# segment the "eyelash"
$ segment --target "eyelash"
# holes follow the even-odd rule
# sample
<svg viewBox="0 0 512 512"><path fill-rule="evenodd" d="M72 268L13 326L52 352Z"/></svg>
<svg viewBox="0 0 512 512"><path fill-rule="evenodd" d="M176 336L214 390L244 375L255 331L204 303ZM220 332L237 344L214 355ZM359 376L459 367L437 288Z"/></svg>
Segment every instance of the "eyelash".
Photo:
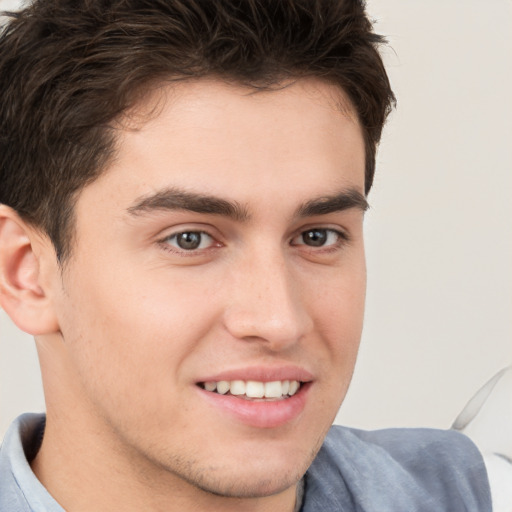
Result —
<svg viewBox="0 0 512 512"><path fill-rule="evenodd" d="M314 227L309 229L302 231L296 236L292 240L302 237L309 233L320 233L324 234L328 237L330 235L334 235L336 238L335 242L328 245L321 245L317 246L313 245L309 245L305 243L293 244L291 245L302 245L312 250L316 251L329 252L334 251L338 249L346 243L350 241L349 236L345 232L331 228L322 228Z"/></svg>
<svg viewBox="0 0 512 512"><path fill-rule="evenodd" d="M205 231L199 230L186 230L174 233L173 233L160 240L159 243L163 248L169 252L185 256L192 256L200 254L213 248L216 246L218 247L222 245L220 242L216 242L214 237ZM211 245L208 247L199 247L191 249L186 249L170 245L170 241L174 239L177 240L182 235L198 235L202 238L207 237L211 239ZM204 242L201 238L199 245L200 245Z"/></svg>
<svg viewBox="0 0 512 512"><path fill-rule="evenodd" d="M222 243L216 241L214 236L203 230L186 230L174 233L165 237L159 241L159 245L166 251L183 256L197 256L217 247L221 247ZM334 252L351 240L345 232L331 228L321 228L315 227L301 231L291 239L290 246L303 246L311 251L320 252ZM311 234L316 232L316 234L326 235L328 241L328 237L334 235L337 239L328 245L309 245L305 242L296 244L295 240L309 233ZM171 245L170 241L184 235L200 235L199 247L186 249ZM211 241L208 247L201 247L204 237L208 237Z"/></svg>

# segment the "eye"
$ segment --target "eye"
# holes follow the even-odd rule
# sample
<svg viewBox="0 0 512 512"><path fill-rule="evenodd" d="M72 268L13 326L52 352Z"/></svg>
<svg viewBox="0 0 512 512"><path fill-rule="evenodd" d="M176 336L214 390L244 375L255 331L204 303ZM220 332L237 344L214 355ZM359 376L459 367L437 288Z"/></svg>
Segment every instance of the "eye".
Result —
<svg viewBox="0 0 512 512"><path fill-rule="evenodd" d="M214 243L214 239L206 233L201 231L186 231L184 232L176 233L169 236L162 242L182 251L192 251L210 248Z"/></svg>
<svg viewBox="0 0 512 512"><path fill-rule="evenodd" d="M292 245L305 245L311 247L331 247L339 244L341 240L346 239L346 236L342 233L333 229L321 228L315 228L303 232L292 240Z"/></svg>

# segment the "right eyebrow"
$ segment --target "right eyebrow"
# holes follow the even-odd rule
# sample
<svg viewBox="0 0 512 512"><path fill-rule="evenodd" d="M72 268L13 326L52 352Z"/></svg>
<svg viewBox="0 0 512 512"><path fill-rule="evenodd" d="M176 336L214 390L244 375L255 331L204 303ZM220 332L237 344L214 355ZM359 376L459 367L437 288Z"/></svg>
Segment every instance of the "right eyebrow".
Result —
<svg viewBox="0 0 512 512"><path fill-rule="evenodd" d="M238 203L218 197L191 192L175 188L169 188L161 190L149 195L143 196L137 199L135 204L131 206L127 209L128 213L134 216L138 216L151 213L160 210L184 210L198 213L225 216L241 222L249 220L249 215L247 209Z"/></svg>
<svg viewBox="0 0 512 512"><path fill-rule="evenodd" d="M364 195L356 189L352 188L348 188L335 195L322 197L309 201L300 207L298 211L298 216L303 217L327 215L328 214L351 209L357 209L364 212L370 207Z"/></svg>

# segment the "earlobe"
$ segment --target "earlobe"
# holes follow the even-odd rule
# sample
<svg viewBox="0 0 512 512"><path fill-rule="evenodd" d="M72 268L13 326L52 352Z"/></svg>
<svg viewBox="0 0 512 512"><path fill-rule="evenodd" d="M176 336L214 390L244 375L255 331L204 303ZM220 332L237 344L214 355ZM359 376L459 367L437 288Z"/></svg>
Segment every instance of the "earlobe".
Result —
<svg viewBox="0 0 512 512"><path fill-rule="evenodd" d="M36 251L35 245L40 243L40 238L36 237L36 232L21 219L14 210L4 205L0 205L0 305L20 329L32 335L39 335L57 331L58 327L51 301L48 296L47 291L41 286L40 251Z"/></svg>

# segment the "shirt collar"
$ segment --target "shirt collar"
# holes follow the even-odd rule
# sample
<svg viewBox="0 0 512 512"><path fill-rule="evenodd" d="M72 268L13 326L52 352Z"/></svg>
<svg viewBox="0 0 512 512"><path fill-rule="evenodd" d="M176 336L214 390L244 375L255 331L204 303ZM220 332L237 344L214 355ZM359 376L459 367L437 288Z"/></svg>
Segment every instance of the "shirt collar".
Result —
<svg viewBox="0 0 512 512"><path fill-rule="evenodd" d="M11 508L5 509L14 512L30 510L32 512L66 512L52 497L40 482L32 471L29 462L36 454L40 446L45 424L45 414L23 414L12 423L5 436L0 451L0 511L8 503ZM19 507L18 509L13 508L13 504Z"/></svg>

